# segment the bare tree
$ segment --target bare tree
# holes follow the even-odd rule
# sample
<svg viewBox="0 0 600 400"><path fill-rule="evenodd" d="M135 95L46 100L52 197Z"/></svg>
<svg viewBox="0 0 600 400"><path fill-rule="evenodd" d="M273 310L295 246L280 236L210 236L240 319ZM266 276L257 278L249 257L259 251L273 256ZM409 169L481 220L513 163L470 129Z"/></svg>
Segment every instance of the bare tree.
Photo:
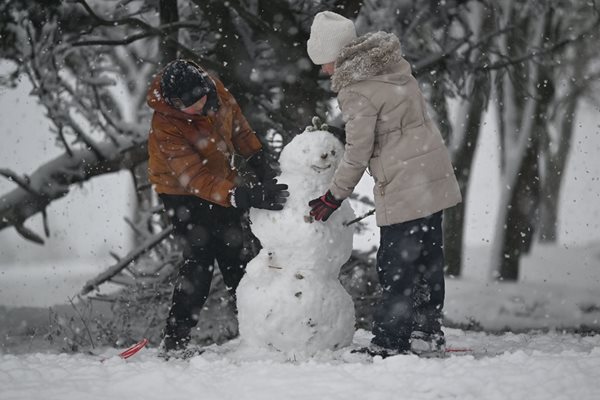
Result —
<svg viewBox="0 0 600 400"><path fill-rule="evenodd" d="M552 89L551 103L545 113L544 120L546 127L542 132L539 146L541 157L541 185L539 219L539 240L543 243L553 243L557 241L558 209L565 168L571 152L571 144L575 127L576 114L580 108L581 103L587 99L593 104L597 101L598 85L600 81L600 70L597 64L598 57L593 44L598 34L597 29L595 35L590 35L589 39L577 43L564 49L561 53L553 57L551 61L551 68L546 68L545 75L545 85ZM563 31L570 24L579 24L582 14L573 21L563 21ZM590 23L585 20L581 23Z"/></svg>
<svg viewBox="0 0 600 400"><path fill-rule="evenodd" d="M521 256L527 254L532 247L536 231L541 226L556 226L556 220L550 221L550 214L546 214L544 222L540 221L540 208L543 204L546 213L555 213L562 172L569 151L572 129L561 130L556 138L551 138L551 126L550 109L556 102L555 80L565 68L573 72L581 71L580 67L569 64L567 54L594 37L598 30L599 15L594 3L582 5L576 2L528 2L514 1L503 4L501 25L513 24L517 29L498 39L499 52L496 56L496 65L506 65L506 69L497 72L498 110L502 168L500 208L493 241L491 277L504 280L518 280ZM575 99L565 111L572 117L577 103ZM566 12L573 13L576 17L565 17ZM549 146L550 141L556 142L559 146ZM576 22L578 30L572 29Z"/></svg>

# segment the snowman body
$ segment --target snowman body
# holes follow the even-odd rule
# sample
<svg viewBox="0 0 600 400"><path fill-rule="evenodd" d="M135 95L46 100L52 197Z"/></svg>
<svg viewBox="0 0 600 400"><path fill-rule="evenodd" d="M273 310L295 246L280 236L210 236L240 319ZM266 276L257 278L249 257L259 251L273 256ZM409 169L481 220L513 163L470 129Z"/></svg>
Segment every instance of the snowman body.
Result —
<svg viewBox="0 0 600 400"><path fill-rule="evenodd" d="M339 348L347 345L353 340L355 320L353 301L339 281L340 267L349 259L352 249L353 229L343 224L354 218L354 213L347 201L325 222L313 221L309 214L308 202L321 195L327 190L343 152L343 146L330 132L314 131L299 134L283 149L280 159L282 173L278 180L289 185L290 196L282 212L251 209L250 216L252 230L259 239L263 247L259 254L248 265L244 276L237 290L238 319L241 339L248 345L277 350L287 353L311 355L321 350Z"/></svg>

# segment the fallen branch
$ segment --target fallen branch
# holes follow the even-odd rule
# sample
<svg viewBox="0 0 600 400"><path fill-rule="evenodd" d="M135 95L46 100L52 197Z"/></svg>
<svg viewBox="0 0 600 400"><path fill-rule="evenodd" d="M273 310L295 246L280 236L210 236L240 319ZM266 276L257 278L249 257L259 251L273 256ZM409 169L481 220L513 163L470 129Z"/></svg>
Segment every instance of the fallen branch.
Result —
<svg viewBox="0 0 600 400"><path fill-rule="evenodd" d="M88 149L71 150L71 154L66 153L42 165L24 181L17 182L14 175L3 169L3 175L9 175L20 187L0 197L0 230L13 226L25 238L43 245L43 240L23 225L25 221L34 215L44 211L50 203L68 194L72 185L82 183L96 176L126 170L147 160L147 144L145 140L140 139L121 143L116 151L113 143L105 142L97 145L103 154L109 155L104 159L100 160L94 150Z"/></svg>
<svg viewBox="0 0 600 400"><path fill-rule="evenodd" d="M68 299L70 304L77 314L85 328L86 332L88 335L92 349L96 348L95 347L94 341L90 330L86 320L82 315L78 308L76 306L73 301L73 298L69 297Z"/></svg>
<svg viewBox="0 0 600 400"><path fill-rule="evenodd" d="M80 291L81 295L85 295L92 291L101 284L109 280L126 268L129 264L137 259L165 239L171 233L173 228L170 227L151 237L135 249L128 254L116 264L110 267L105 271L94 278L85 283L84 288Z"/></svg>

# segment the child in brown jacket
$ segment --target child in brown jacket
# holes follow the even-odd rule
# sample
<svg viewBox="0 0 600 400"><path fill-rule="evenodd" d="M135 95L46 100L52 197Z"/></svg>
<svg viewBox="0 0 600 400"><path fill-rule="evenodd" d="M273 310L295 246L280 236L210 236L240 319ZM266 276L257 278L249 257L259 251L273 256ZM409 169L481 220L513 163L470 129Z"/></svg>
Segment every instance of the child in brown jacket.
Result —
<svg viewBox="0 0 600 400"><path fill-rule="evenodd" d="M199 65L187 60L175 60L167 65L154 79L148 91L147 102L154 111L148 142L149 160L149 178L172 222L175 234L182 244L184 262L179 271L173 294L173 299L163 338L163 351L173 356L185 356L185 350L190 338L191 329L197 325L199 314L209 293L216 260L226 285L233 296L247 264L242 255L242 216L244 211L251 207L273 210L281 210L288 194L286 185L276 183L275 174L261 149L261 143L247 122L234 98L217 78L209 76ZM236 156L245 157L258 178L259 183L244 187L233 162Z"/></svg>

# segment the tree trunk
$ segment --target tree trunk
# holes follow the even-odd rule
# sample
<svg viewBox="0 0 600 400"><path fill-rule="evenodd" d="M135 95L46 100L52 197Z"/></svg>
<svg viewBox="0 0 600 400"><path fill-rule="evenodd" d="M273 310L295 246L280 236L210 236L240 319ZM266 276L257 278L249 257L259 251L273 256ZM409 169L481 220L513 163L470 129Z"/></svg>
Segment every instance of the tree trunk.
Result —
<svg viewBox="0 0 600 400"><path fill-rule="evenodd" d="M530 95L535 96L535 110L532 116L534 122L524 158L521 165L505 222L503 257L500 261L499 275L502 280L517 281L519 275L521 256L529 253L535 237L534 233L540 225L540 203L542 203L542 176L540 168L540 157L544 149L551 158L550 145L545 143L549 134L549 109L555 95L552 66L543 63L539 63L531 68L537 68L537 82L532 80L531 83L536 83L536 91ZM550 35L552 13L548 12L545 17L545 38Z"/></svg>
<svg viewBox="0 0 600 400"><path fill-rule="evenodd" d="M466 87L470 92L468 98L463 100L458 112L456 126L453 130L448 119L440 127L444 138L451 151L452 160L463 201L452 208L445 210L444 219L444 248L447 267L446 274L453 276L460 276L462 272L466 208L466 203L475 153L477 146L483 117L487 108L490 91L490 74L477 74L468 78ZM493 11L485 7L472 9L470 16L476 21L472 27L476 35L485 35L495 27ZM481 57L482 53L478 52L471 55L476 59Z"/></svg>
<svg viewBox="0 0 600 400"><path fill-rule="evenodd" d="M446 267L445 271L446 275L457 277L461 275L462 265L464 226L465 207L464 202L462 202L451 208L444 211L444 224L443 228L444 232L444 252Z"/></svg>
<svg viewBox="0 0 600 400"><path fill-rule="evenodd" d="M505 142L502 151L503 168L500 185L501 194L491 253L490 279L518 280L520 255L529 250L539 198L539 173L537 149L540 129L544 129L544 123L540 121L540 116L545 114L545 108L540 105L540 88L543 83L541 63L529 62L511 66L514 70L513 79L520 78L524 82L511 80L506 74L500 77L502 81L502 114L498 117L504 121L500 133ZM522 31L533 39L534 45L540 46L550 22L549 14L535 20L535 25L530 25L528 20L523 23L527 28ZM512 42L506 42L502 44L504 52L510 49L515 50ZM523 35L517 43L522 43Z"/></svg>
<svg viewBox="0 0 600 400"><path fill-rule="evenodd" d="M460 203L454 207L444 210L443 228L444 234L444 241L445 271L447 275L454 276L459 276L461 271L462 259L462 251L464 228L464 203ZM444 141L448 145L452 142L453 136L453 128L449 120L447 104L445 96L442 90L444 88L432 83L431 88L430 104L435 114L434 118L439 128ZM455 164L455 173L460 176L460 170ZM460 177L457 176L461 189L461 193L463 193Z"/></svg>
<svg viewBox="0 0 600 400"><path fill-rule="evenodd" d="M454 207L444 210L443 228L444 238L445 271L447 275L456 276L460 275L462 260L462 248L464 224L464 203L460 203ZM448 113L446 99L443 93L442 88L437 85L433 84L430 102L431 106L435 112L435 119L445 143L449 144L453 135L453 129L450 123ZM455 165L455 172L460 171Z"/></svg>
<svg viewBox="0 0 600 400"><path fill-rule="evenodd" d="M447 275L460 276L463 264L462 259L464 240L466 205L473 161L479 138L482 118L487 107L486 94L489 86L481 82L485 79L482 75L481 79L475 80L473 94L468 104L464 109L466 113L464 117L464 139L461 145L453 154L453 163L463 201L459 204L445 211L444 236L445 243L444 247L447 266Z"/></svg>
<svg viewBox="0 0 600 400"><path fill-rule="evenodd" d="M566 163L570 152L571 144L574 128L574 123L579 96L578 94L579 88L572 84L572 89L570 94L566 103L566 107L560 120L560 125L558 135L558 147L554 153L550 145L550 138L545 134L546 141L544 151L546 160L542 183L540 203L539 240L543 243L555 243L558 237L557 233L558 221L558 208ZM582 67L580 64L575 64L575 76L580 76Z"/></svg>
<svg viewBox="0 0 600 400"><path fill-rule="evenodd" d="M499 270L499 279L506 281L517 281L519 276L521 256L528 253L532 245L537 219L540 188L537 140L535 136L528 147L519 173L517 182L508 210L505 221L503 257L500 261Z"/></svg>
<svg viewBox="0 0 600 400"><path fill-rule="evenodd" d="M178 49L175 43L178 41L178 30L175 30L167 36L175 41L173 42L168 41L167 38L162 38L159 45L160 57L159 61L162 67L169 62L177 58L177 53ZM178 0L159 0L159 12L160 24L163 25L179 21L178 6Z"/></svg>
<svg viewBox="0 0 600 400"><path fill-rule="evenodd" d="M558 177L551 177L542 187L542 191L540 209L540 216L539 239L541 243L555 243L558 237L557 233L558 217L558 209L561 181Z"/></svg>
<svg viewBox="0 0 600 400"><path fill-rule="evenodd" d="M153 188L149 185L148 170L148 162L146 161L141 164L134 167L132 171L137 202L134 207L133 214L133 220L135 225L148 224L143 228L149 232L153 232L153 228L148 220L145 216L145 211L152 207L154 200ZM163 67L171 61L177 58L178 47L174 44L178 39L178 31L176 30L168 36L176 41L174 42L167 41L167 38L161 38L159 44L159 51L160 55L159 62L159 66ZM161 25L177 22L179 20L177 0L159 0L159 17ZM144 238L132 231L134 247L137 247L143 242Z"/></svg>

